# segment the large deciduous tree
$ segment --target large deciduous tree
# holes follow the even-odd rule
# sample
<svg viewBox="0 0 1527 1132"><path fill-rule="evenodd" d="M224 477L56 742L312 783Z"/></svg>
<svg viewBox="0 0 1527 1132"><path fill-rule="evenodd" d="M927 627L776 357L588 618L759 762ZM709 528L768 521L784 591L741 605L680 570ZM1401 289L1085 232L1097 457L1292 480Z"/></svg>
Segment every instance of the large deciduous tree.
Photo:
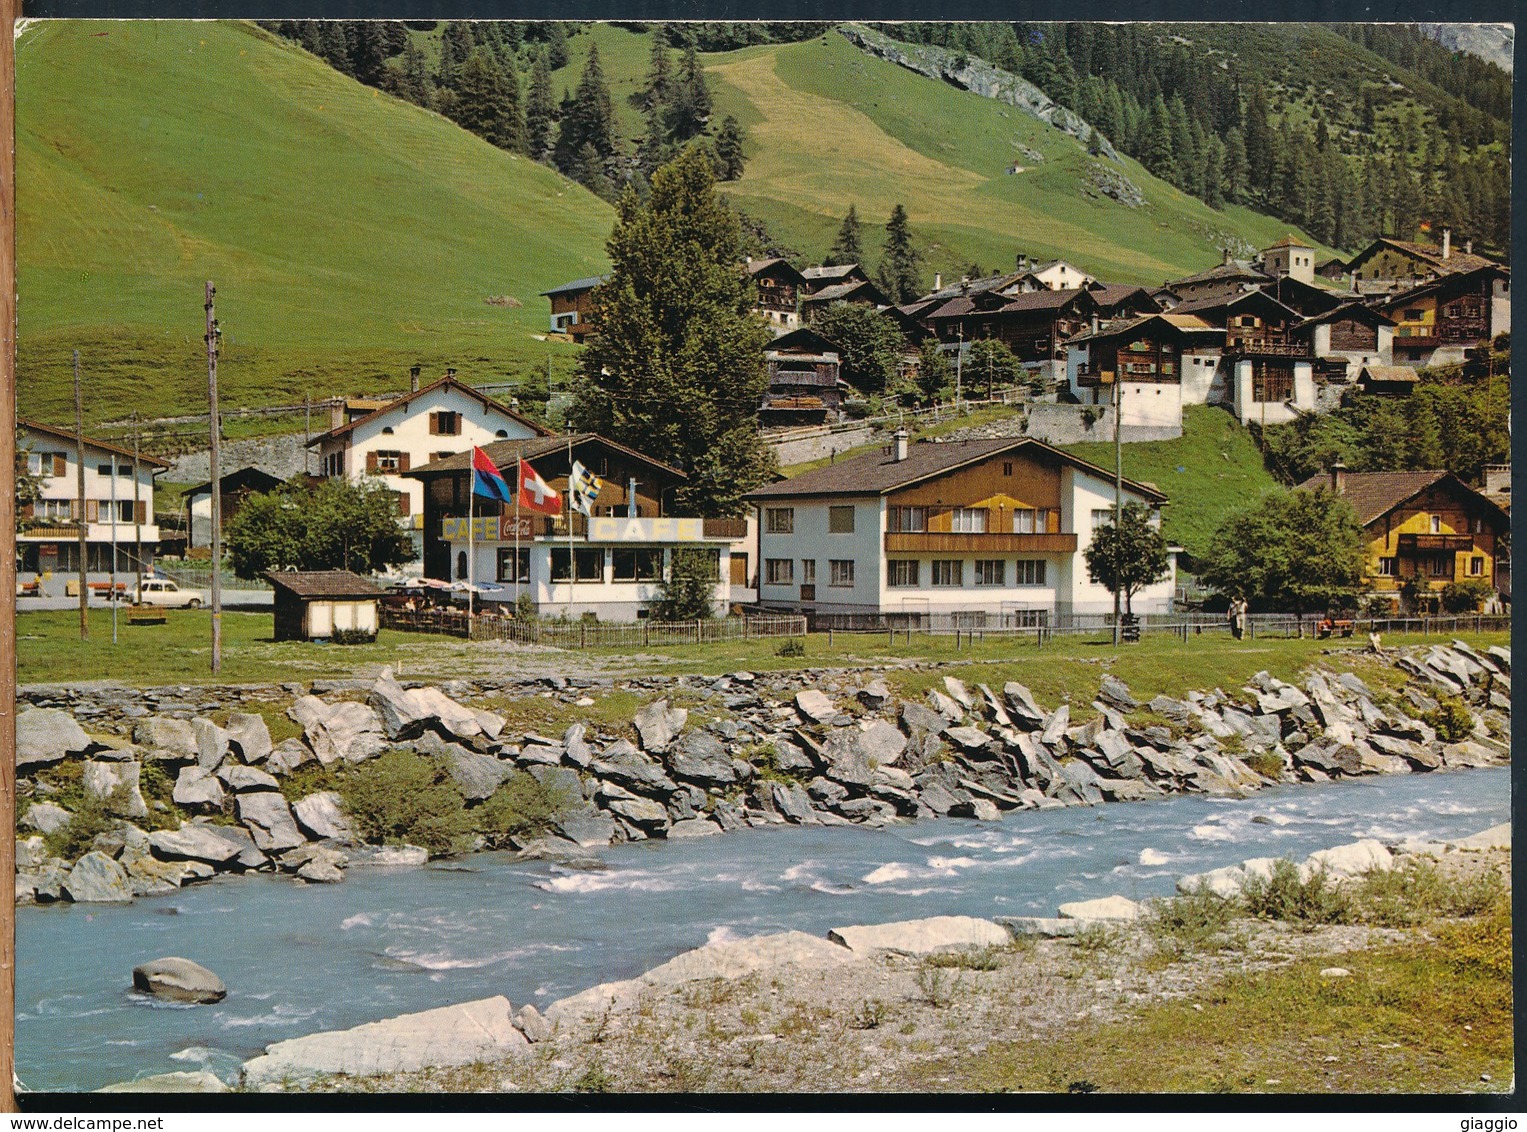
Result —
<svg viewBox="0 0 1527 1132"><path fill-rule="evenodd" d="M378 480L367 479L357 482L331 478L312 488L289 488L250 496L228 524L224 532L235 574L245 578L259 577L265 570L292 568L303 570L347 569L361 573L376 573L412 560L415 556L410 537L399 527L396 496Z"/></svg>
<svg viewBox="0 0 1527 1132"><path fill-rule="evenodd" d="M1324 489L1315 491L1301 490L1266 495L1255 507L1229 517L1214 534L1207 553L1199 564L1201 581L1222 594L1245 597L1256 609L1297 613L1353 608L1363 572L1363 531L1351 503Z"/></svg>
<svg viewBox="0 0 1527 1132"><path fill-rule="evenodd" d="M1165 578L1170 570L1166 543L1158 528L1152 525L1146 508L1137 502L1123 506L1117 523L1111 522L1097 529L1084 554L1090 580L1122 598L1125 613L1132 613L1132 597L1140 590Z"/></svg>
<svg viewBox="0 0 1527 1132"><path fill-rule="evenodd" d="M595 331L581 361L583 381L572 411L574 426L597 432L680 467L689 477L675 492L680 514L733 515L741 512L741 497L769 474L774 462L757 433L757 410L767 381L761 356L770 332L752 312L751 284L740 268L740 233L736 215L716 196L711 159L701 146L692 145L652 176L650 196L644 204L629 190L620 199L617 222L607 245L612 267L610 279L593 292Z"/></svg>
<svg viewBox="0 0 1527 1132"><path fill-rule="evenodd" d="M893 386L906 342L902 331L890 318L867 305L835 302L817 317L812 328L836 346L840 355L840 376L862 392L881 392Z"/></svg>

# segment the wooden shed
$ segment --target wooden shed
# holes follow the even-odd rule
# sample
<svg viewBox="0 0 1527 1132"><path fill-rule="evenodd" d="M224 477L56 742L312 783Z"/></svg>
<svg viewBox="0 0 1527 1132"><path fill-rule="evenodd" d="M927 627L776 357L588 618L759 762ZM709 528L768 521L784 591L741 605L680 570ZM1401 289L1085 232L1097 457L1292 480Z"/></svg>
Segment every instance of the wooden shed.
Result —
<svg viewBox="0 0 1527 1132"><path fill-rule="evenodd" d="M350 571L267 571L266 576L273 586L274 640L333 639L338 632L354 639L375 638L379 623L378 604L383 591L366 579Z"/></svg>

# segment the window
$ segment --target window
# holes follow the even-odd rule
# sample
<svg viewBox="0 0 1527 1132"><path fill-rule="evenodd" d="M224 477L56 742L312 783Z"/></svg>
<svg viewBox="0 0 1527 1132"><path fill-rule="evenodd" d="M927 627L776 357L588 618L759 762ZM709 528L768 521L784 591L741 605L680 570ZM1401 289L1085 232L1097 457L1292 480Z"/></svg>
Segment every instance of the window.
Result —
<svg viewBox="0 0 1527 1132"><path fill-rule="evenodd" d="M459 435L461 430L461 414L454 411L439 411L430 413L430 435Z"/></svg>
<svg viewBox="0 0 1527 1132"><path fill-rule="evenodd" d="M1403 311L1403 319L1406 321L1417 321L1423 318L1423 310L1415 308L1408 308Z"/></svg>
<svg viewBox="0 0 1527 1132"><path fill-rule="evenodd" d="M467 555L465 551L459 551L457 555L456 574L457 579L464 580L466 579L468 571Z"/></svg>
<svg viewBox="0 0 1527 1132"><path fill-rule="evenodd" d="M35 502L33 511L34 517L65 520L73 518L74 501L70 500L46 499L40 499Z"/></svg>
<svg viewBox="0 0 1527 1132"><path fill-rule="evenodd" d="M431 454L431 458L435 460L445 459L456 454L450 451L438 451ZM513 468L504 472L505 477L510 480L512 486Z"/></svg>
<svg viewBox="0 0 1527 1132"><path fill-rule="evenodd" d="M920 563L916 560L902 560L892 559L887 561L887 587L917 587L919 583L919 569Z"/></svg>
<svg viewBox="0 0 1527 1132"><path fill-rule="evenodd" d="M1434 534L1441 534L1441 515L1434 515L1429 516L1430 532Z"/></svg>
<svg viewBox="0 0 1527 1132"><path fill-rule="evenodd" d="M1013 512L1013 534L1050 533L1052 509L1044 508L1018 508Z"/></svg>
<svg viewBox="0 0 1527 1132"><path fill-rule="evenodd" d="M854 533L854 516L855 508L849 504L848 506L829 506L828 525L829 533Z"/></svg>
<svg viewBox="0 0 1527 1132"><path fill-rule="evenodd" d="M934 560L931 564L931 571L932 575L931 584L940 587L957 587L963 585L963 564L961 560Z"/></svg>
<svg viewBox="0 0 1527 1132"><path fill-rule="evenodd" d="M102 476L111 477L114 475L113 466L109 463L97 465L97 473Z"/></svg>
<svg viewBox="0 0 1527 1132"><path fill-rule="evenodd" d="M794 530L794 508L765 508L765 529L768 534L792 534Z"/></svg>
<svg viewBox="0 0 1527 1132"><path fill-rule="evenodd" d="M1445 554L1430 555L1427 562L1430 577L1449 577L1453 572L1453 560L1451 555Z"/></svg>
<svg viewBox="0 0 1527 1132"><path fill-rule="evenodd" d="M1484 572L1484 558L1481 556L1472 556L1470 560L1469 572L1471 576L1482 576Z"/></svg>
<svg viewBox="0 0 1527 1132"><path fill-rule="evenodd" d="M1046 560L1016 560L1015 565L1015 584L1022 586L1042 586L1046 584Z"/></svg>
<svg viewBox="0 0 1527 1132"><path fill-rule="evenodd" d="M1397 557L1389 556L1391 557L1380 557L1378 561L1378 567L1377 572L1378 576L1393 577L1398 575L1398 561Z"/></svg>
<svg viewBox="0 0 1527 1132"><path fill-rule="evenodd" d="M380 473L396 473L400 470L402 461L402 453L394 450L378 450L375 454L374 468L370 469Z"/></svg>
<svg viewBox="0 0 1527 1132"><path fill-rule="evenodd" d="M986 509L970 508L954 508L951 513L951 531L958 533L986 533L989 514Z"/></svg>
<svg viewBox="0 0 1527 1132"><path fill-rule="evenodd" d="M829 560L829 567L830 587L853 587L855 575L854 569L855 565L854 560Z"/></svg>
<svg viewBox="0 0 1527 1132"><path fill-rule="evenodd" d="M40 453L27 453L27 470L29 475L36 476L40 476L44 474L44 455ZM49 467L51 471L51 461Z"/></svg>
<svg viewBox="0 0 1527 1132"><path fill-rule="evenodd" d="M922 506L891 506L888 511L888 532L925 532L927 528L927 508Z"/></svg>
<svg viewBox="0 0 1527 1132"><path fill-rule="evenodd" d="M1484 532L1484 520L1480 517L1475 517L1473 521L1473 532L1477 534Z"/></svg>
<svg viewBox="0 0 1527 1132"><path fill-rule="evenodd" d="M132 523L134 519L134 505L131 499L117 500L114 504L109 501L102 501L100 505L101 520L105 522L112 522L112 508L115 507L116 521L122 523Z"/></svg>
<svg viewBox="0 0 1527 1132"><path fill-rule="evenodd" d="M528 583L530 579L530 551L528 547L519 549L517 553L513 547L497 549L497 581L501 583ZM516 552L518 556L518 570L515 569Z"/></svg>
<svg viewBox="0 0 1527 1132"><path fill-rule="evenodd" d="M604 550L597 548L576 548L573 559L576 570L575 582L603 582ZM556 582L568 582L568 550L564 548L552 548L551 553L551 581Z"/></svg>
<svg viewBox="0 0 1527 1132"><path fill-rule="evenodd" d="M765 576L767 584L787 586L794 584L793 559L776 559L772 558L765 561Z"/></svg>
<svg viewBox="0 0 1527 1132"><path fill-rule="evenodd" d="M1013 474L1013 464L1011 461L1003 462L1003 477L1011 477Z"/></svg>
<svg viewBox="0 0 1527 1132"><path fill-rule="evenodd" d="M1112 525L1113 521L1113 508L1104 508L1102 509L1092 509L1091 514L1092 529L1096 530L1101 527Z"/></svg>
<svg viewBox="0 0 1527 1132"><path fill-rule="evenodd" d="M1005 560L977 560L975 566L975 585L980 586L1005 586Z"/></svg>
<svg viewBox="0 0 1527 1132"><path fill-rule="evenodd" d="M661 580L662 575L663 553L660 548L617 548L612 551L613 580L617 582L652 582Z"/></svg>
<svg viewBox="0 0 1527 1132"><path fill-rule="evenodd" d="M805 585L814 585L816 581L816 559L803 559L801 562L801 582Z"/></svg>

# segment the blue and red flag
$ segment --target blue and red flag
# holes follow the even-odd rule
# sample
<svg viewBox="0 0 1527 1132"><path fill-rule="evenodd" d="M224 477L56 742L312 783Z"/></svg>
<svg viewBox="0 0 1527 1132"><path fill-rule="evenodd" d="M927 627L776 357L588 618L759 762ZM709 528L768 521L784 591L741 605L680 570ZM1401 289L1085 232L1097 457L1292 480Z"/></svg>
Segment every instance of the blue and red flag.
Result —
<svg viewBox="0 0 1527 1132"><path fill-rule="evenodd" d="M472 457L473 479L473 494L498 500L506 504L514 501L507 481L494 463L481 448L474 446Z"/></svg>

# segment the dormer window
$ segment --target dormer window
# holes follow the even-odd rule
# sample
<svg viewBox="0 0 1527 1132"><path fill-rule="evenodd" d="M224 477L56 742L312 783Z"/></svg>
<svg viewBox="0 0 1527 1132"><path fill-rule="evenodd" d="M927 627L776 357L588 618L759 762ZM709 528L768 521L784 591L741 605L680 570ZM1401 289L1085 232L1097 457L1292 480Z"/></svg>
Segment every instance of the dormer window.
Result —
<svg viewBox="0 0 1527 1132"><path fill-rule="evenodd" d="M508 435L507 430L501 429L496 431L495 436L498 439L507 439Z"/></svg>
<svg viewBox="0 0 1527 1132"><path fill-rule="evenodd" d="M394 428L391 426L386 426L381 430L383 435L394 435Z"/></svg>

